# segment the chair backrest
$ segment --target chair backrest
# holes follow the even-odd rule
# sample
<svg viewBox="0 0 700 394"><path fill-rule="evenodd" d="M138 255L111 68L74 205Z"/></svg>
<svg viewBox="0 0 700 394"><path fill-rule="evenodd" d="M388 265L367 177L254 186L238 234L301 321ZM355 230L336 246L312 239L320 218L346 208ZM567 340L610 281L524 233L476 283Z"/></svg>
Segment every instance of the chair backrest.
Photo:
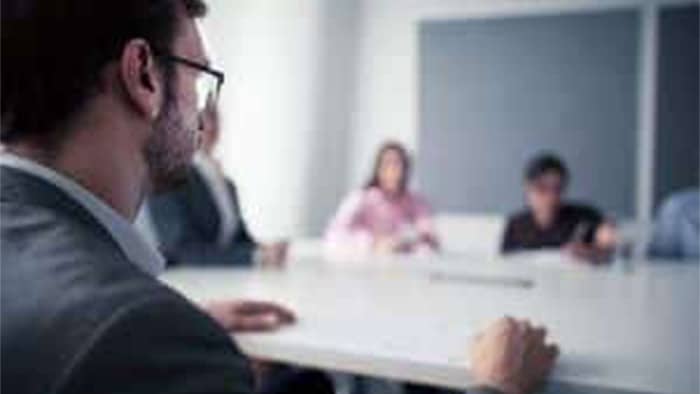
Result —
<svg viewBox="0 0 700 394"><path fill-rule="evenodd" d="M654 223L651 221L647 222L630 219L617 221L618 234L620 243L631 246L633 255L636 258L642 258L646 257L649 244L654 228Z"/></svg>
<svg viewBox="0 0 700 394"><path fill-rule="evenodd" d="M505 224L505 217L500 215L474 214L442 214L435 217L436 228L442 244L443 250L448 253L463 253L471 255L484 256L494 256L499 253L502 235Z"/></svg>
<svg viewBox="0 0 700 394"><path fill-rule="evenodd" d="M291 242L289 251L288 252L291 259L318 259L324 257L324 242L322 238L297 238Z"/></svg>

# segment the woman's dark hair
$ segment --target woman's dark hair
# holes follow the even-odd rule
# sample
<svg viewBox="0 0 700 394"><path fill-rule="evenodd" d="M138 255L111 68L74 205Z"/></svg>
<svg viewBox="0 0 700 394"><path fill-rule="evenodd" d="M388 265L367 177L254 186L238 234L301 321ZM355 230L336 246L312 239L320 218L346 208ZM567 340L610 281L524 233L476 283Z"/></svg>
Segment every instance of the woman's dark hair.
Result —
<svg viewBox="0 0 700 394"><path fill-rule="evenodd" d="M0 141L7 142L31 136L54 140L62 138L58 130L85 105L86 101L97 91L100 73L107 64L121 55L124 46L130 39L141 38L147 41L154 50L168 51L172 46L178 27L178 7L182 7L189 17L203 17L207 8L201 0L2 0L2 29L1 106L2 126L0 130ZM164 71L165 85L169 84L168 76L172 75L168 63L158 62Z"/></svg>
<svg viewBox="0 0 700 394"><path fill-rule="evenodd" d="M405 147L401 143L394 141L388 141L383 144L376 155L372 174L365 187L367 189L380 186L379 179L379 172L381 165L382 158L387 152L392 151L398 153L403 165L403 173L400 185L400 192L404 193L407 188L411 173L411 159L409 154Z"/></svg>
<svg viewBox="0 0 700 394"><path fill-rule="evenodd" d="M544 174L554 172L560 175L564 184L567 184L569 179L569 171L564 162L557 155L550 153L544 153L536 156L530 160L526 167L524 175L525 180L529 182L535 181L538 178Z"/></svg>

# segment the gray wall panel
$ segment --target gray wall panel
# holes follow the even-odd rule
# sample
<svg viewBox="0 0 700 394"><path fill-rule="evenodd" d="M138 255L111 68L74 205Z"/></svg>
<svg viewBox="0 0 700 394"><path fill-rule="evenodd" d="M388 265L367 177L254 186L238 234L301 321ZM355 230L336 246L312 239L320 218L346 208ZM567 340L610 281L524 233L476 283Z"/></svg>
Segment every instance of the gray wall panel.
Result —
<svg viewBox="0 0 700 394"><path fill-rule="evenodd" d="M535 152L552 149L565 158L573 172L572 197L591 201L605 210L619 216L633 215L635 198L637 72L639 16L635 10L610 12L460 21L422 22L419 29L420 63L420 129L417 173L420 189L429 196L437 209L455 212L480 212L507 213L522 206L521 176L523 164Z"/></svg>
<svg viewBox="0 0 700 394"><path fill-rule="evenodd" d="M698 152L700 128L699 123L699 76L700 70L698 49L699 47L698 6L665 8L661 10L659 24L659 48L657 96L657 125L655 183L655 200L657 204L670 193L682 188L698 185L699 169L699 156Z"/></svg>

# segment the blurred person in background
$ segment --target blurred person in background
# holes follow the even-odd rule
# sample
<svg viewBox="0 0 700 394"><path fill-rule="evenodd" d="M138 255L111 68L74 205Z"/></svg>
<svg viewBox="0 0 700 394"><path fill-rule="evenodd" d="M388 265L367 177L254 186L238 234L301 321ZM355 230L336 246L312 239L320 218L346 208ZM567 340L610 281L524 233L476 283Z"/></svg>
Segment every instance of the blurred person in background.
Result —
<svg viewBox="0 0 700 394"><path fill-rule="evenodd" d="M563 161L553 154L541 154L532 159L526 167L524 178L524 187L528 208L511 216L508 220L502 241L501 251L505 254L521 251L551 248L560 248L580 259L591 262L605 261L614 249L616 240L616 232L614 226L604 218L598 210L590 206L568 202L564 198L570 178L569 171Z"/></svg>
<svg viewBox="0 0 700 394"><path fill-rule="evenodd" d="M18 394L67 393L325 393L333 389L322 374L291 374L279 379L263 379L261 368L251 368L251 360L242 353L230 335L242 331L269 331L294 323L294 314L279 305L245 300L225 300L206 305L195 305L156 278L163 268L163 257L134 230L132 223L146 195L172 187L183 179L197 145L198 120L208 93L217 95L224 75L210 66L195 19L205 15L207 6L198 0L103 0L96 2L77 0L3 0L2 5L1 132L0 179L1 355L1 392ZM545 331L511 319L501 319L477 338L472 349L472 377L485 393L530 393L546 378L556 359L557 348L545 342Z"/></svg>
<svg viewBox="0 0 700 394"><path fill-rule="evenodd" d="M665 199L658 212L653 234L650 245L649 253L651 257L668 259L685 260L695 259L697 261L700 257L699 247L700 239L700 191L696 188L675 192Z"/></svg>
<svg viewBox="0 0 700 394"><path fill-rule="evenodd" d="M327 229L325 236L327 250L332 254L362 254L373 253L382 254L435 252L439 250L439 243L433 225L431 210L424 198L409 189L411 173L411 162L408 152L399 142L387 142L379 149L371 176L364 189L354 192L344 200Z"/></svg>
<svg viewBox="0 0 700 394"><path fill-rule="evenodd" d="M250 233L243 217L236 187L232 180L226 177L219 161L213 154L220 138L219 112L215 101L209 98L201 117L201 148L195 155L184 184L170 192L153 196L148 199L137 220L137 224L147 238L161 249L167 260L168 266L183 264L192 265L258 265L280 267L285 261L288 245L286 241L267 244L257 242Z"/></svg>

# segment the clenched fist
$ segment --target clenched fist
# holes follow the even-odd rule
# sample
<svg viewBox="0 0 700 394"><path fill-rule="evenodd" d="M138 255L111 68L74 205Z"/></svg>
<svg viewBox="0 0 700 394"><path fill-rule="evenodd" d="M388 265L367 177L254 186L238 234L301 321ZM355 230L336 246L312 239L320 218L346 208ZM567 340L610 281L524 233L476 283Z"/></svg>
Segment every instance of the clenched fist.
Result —
<svg viewBox="0 0 700 394"><path fill-rule="evenodd" d="M553 367L558 355L558 349L556 345L549 345L545 343L546 332L544 328L532 327L528 322L509 318L503 318L493 323L481 334L477 336L471 350L471 370L477 385L493 388L505 394L523 394L532 393L547 378Z"/></svg>

